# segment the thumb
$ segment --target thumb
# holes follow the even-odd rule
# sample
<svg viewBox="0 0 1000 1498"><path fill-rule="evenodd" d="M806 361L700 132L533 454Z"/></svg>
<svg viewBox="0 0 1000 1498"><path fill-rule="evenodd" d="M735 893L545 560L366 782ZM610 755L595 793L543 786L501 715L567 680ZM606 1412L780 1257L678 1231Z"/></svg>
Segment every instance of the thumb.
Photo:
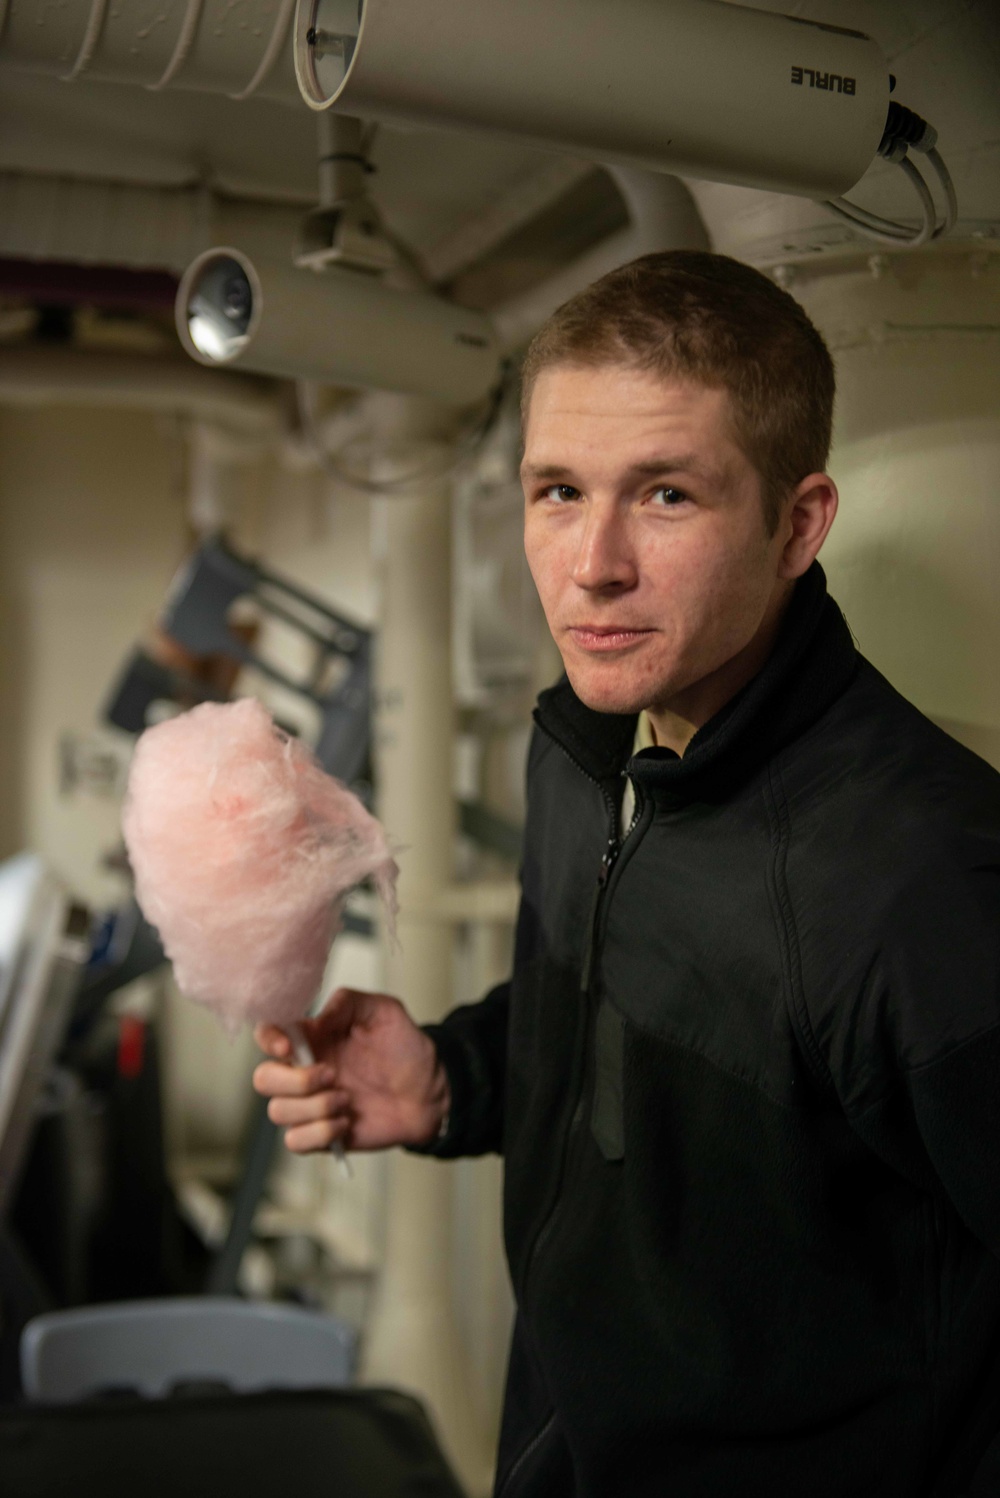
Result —
<svg viewBox="0 0 1000 1498"><path fill-rule="evenodd" d="M311 1043L328 1043L346 1038L357 1016L359 1003L365 996L357 990L341 987L333 992L318 1015L303 1022L303 1028Z"/></svg>

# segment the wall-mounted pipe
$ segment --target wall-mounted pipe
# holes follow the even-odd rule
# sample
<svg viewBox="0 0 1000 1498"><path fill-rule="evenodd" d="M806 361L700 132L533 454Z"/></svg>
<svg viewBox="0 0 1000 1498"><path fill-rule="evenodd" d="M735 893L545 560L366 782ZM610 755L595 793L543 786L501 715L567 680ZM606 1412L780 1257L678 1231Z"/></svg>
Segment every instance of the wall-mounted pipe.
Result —
<svg viewBox="0 0 1000 1498"><path fill-rule="evenodd" d="M958 738L1000 768L1000 614L996 582L1000 538L1000 253L981 246L971 251L943 248L904 255L856 256L795 266L783 279L828 341L837 368L838 400L831 470L841 489L840 510L821 557L837 599L863 651L903 694Z"/></svg>
<svg viewBox="0 0 1000 1498"><path fill-rule="evenodd" d="M419 1023L435 1022L450 1007L453 979L453 930L440 918L452 887L455 819L451 774L454 708L451 665L451 483L445 475L448 444L440 440L441 411L416 401L383 395L372 398L371 409L384 445L395 456L376 460L372 476L399 486L401 475L437 471L438 477L418 480L379 503L382 548L375 737L379 815L401 850L397 939L385 949L385 980L388 991L399 994ZM431 1409L448 1452L470 1492L486 1492L490 1463L489 1444L478 1425L470 1390L469 1363L456 1325L453 1206L456 1177L436 1164L395 1151L390 1159L384 1261L364 1350L363 1377L417 1391Z"/></svg>
<svg viewBox="0 0 1000 1498"><path fill-rule="evenodd" d="M56 347L0 347L0 404L40 405L63 404L186 414L204 418L259 438L281 433L284 420L274 384L247 376L213 371L181 358L165 358Z"/></svg>
<svg viewBox="0 0 1000 1498"><path fill-rule="evenodd" d="M609 170L628 207L631 223L625 228L614 233L540 284L492 309L490 313L502 349L508 353L523 346L557 307L604 274L641 255L671 248L709 249L709 237L690 192L678 178L612 165Z"/></svg>
<svg viewBox="0 0 1000 1498"><path fill-rule="evenodd" d="M0 59L17 67L71 81L84 78L139 85L152 90L179 88L220 93L238 99L256 94L297 104L301 103L294 75L290 31L295 0L243 0L236 6L229 0L184 0L177 4L152 7L98 0L65 0L57 6L44 0L6 0L6 8L0 2Z"/></svg>
<svg viewBox="0 0 1000 1498"><path fill-rule="evenodd" d="M0 257L27 261L60 262L83 266L159 269L182 274L197 255L214 243L238 242L251 254L290 260L301 220L301 208L228 195L201 187L152 185L51 176L39 173L0 172Z"/></svg>

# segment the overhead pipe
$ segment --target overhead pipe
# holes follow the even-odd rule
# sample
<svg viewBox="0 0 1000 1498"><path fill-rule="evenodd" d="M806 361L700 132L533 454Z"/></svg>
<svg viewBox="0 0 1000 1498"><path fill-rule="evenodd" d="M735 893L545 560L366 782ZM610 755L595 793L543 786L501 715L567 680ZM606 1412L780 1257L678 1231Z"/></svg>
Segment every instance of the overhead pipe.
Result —
<svg viewBox="0 0 1000 1498"><path fill-rule="evenodd" d="M154 91L175 87L224 94L237 100L256 95L298 104L300 99L294 73L290 32L295 0L245 0L237 7L228 0L186 0L185 4L162 7L158 13L128 2L113 4L108 0L65 0L58 6L43 0L0 0L0 58L17 67L72 82L82 78L138 85Z"/></svg>
<svg viewBox="0 0 1000 1498"><path fill-rule="evenodd" d="M199 253L215 243L238 242L249 254L290 258L301 220L301 208L287 203L264 202L202 187L144 184L50 176L40 173L0 171L0 255L3 259L98 267L104 270L166 270L181 275Z"/></svg>
<svg viewBox="0 0 1000 1498"><path fill-rule="evenodd" d="M276 384L248 376L212 371L183 358L124 354L51 346L0 347L0 404L40 405L59 404L187 414L218 422L237 431L260 438L280 435L285 424Z"/></svg>
<svg viewBox="0 0 1000 1498"><path fill-rule="evenodd" d="M673 248L710 249L709 236L688 188L676 177L616 165L607 167L629 210L630 223L587 251L541 283L489 310L502 351L509 353L521 348L560 305L608 272L646 253Z"/></svg>

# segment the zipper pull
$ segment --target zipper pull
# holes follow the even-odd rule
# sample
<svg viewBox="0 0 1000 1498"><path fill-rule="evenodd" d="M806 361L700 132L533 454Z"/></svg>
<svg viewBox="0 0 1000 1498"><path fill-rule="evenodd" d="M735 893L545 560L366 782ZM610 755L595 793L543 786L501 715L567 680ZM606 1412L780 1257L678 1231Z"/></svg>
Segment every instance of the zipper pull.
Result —
<svg viewBox="0 0 1000 1498"><path fill-rule="evenodd" d="M601 896L606 886L620 846L613 836L609 841L602 857L593 894L587 925L587 940L581 974L581 992L586 993L589 988L593 962L598 908Z"/></svg>

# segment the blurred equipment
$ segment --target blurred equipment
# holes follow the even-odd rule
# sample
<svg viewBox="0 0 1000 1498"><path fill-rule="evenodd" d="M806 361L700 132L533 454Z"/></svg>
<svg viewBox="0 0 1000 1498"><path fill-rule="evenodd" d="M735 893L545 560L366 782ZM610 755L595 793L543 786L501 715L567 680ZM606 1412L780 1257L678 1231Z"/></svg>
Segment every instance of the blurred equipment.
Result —
<svg viewBox="0 0 1000 1498"><path fill-rule="evenodd" d="M348 1498L463 1498L419 1403L392 1391L345 1389L353 1361L354 1337L348 1327L330 1316L293 1308L208 1298L105 1306L40 1316L29 1323L22 1337L23 1380L29 1403L0 1411L0 1461L5 1491L24 1495L61 1491L68 1471L80 1493L100 1492L104 1498L168 1498L179 1492L198 1498L238 1491L248 1498L267 1498L287 1486L291 1460L298 1482Z"/></svg>
<svg viewBox="0 0 1000 1498"><path fill-rule="evenodd" d="M319 116L319 205L304 218L294 262L299 266L321 271L335 265L375 275L391 271L405 252L388 232L376 206L366 191L366 178L375 170L368 157L365 143L372 133L357 119L341 114L324 113Z"/></svg>
<svg viewBox="0 0 1000 1498"><path fill-rule="evenodd" d="M290 1470L304 1490L347 1498L465 1498L446 1462L422 1406L409 1395L381 1389L280 1389L252 1395L190 1392L174 1400L114 1399L64 1407L22 1405L0 1410L0 1461L6 1494L47 1495L65 1491L69 1473L74 1491L103 1498L177 1498L213 1498L237 1492L244 1498L269 1498L288 1489Z"/></svg>
<svg viewBox="0 0 1000 1498"><path fill-rule="evenodd" d="M205 1249L180 1218L165 1165L158 1024L130 1008L118 1013L109 1001L124 987L162 967L166 957L156 936L132 902L91 924L81 966L54 1050L38 1085L17 1178L4 1209L4 1224L51 1304L66 1306L90 1301L183 1292L200 1287L207 1267ZM0 1358L9 1357L18 1329L6 1315L0 1321ZM0 1254L0 1301L11 1294Z"/></svg>
<svg viewBox="0 0 1000 1498"><path fill-rule="evenodd" d="M315 751L325 769L350 784L365 768L370 736L371 632L331 609L324 601L229 549L220 539L212 539L200 547L177 575L161 617L158 638L150 650L140 649L131 656L103 714L109 722L131 733L140 733L157 718L158 705L194 706L198 701L227 701L240 668L249 665L288 690L308 699L321 711L321 728ZM300 633L312 648L312 667L304 678L296 679L255 650L253 630L233 621L232 610L237 601L250 599L258 610Z"/></svg>
<svg viewBox="0 0 1000 1498"><path fill-rule="evenodd" d="M0 1217L5 1212L18 1181L34 1125L37 1104L52 1061L62 1042L72 1001L89 948L87 913L73 904L59 882L36 855L23 853L0 865Z"/></svg>
<svg viewBox="0 0 1000 1498"><path fill-rule="evenodd" d="M355 1357L355 1332L338 1318L285 1305L248 1303L232 1297L202 1297L136 1301L51 1312L35 1318L25 1329L21 1342L22 1386L27 1399L48 1403L70 1403L114 1391L132 1391L146 1398L166 1397L179 1388L209 1382L242 1393L277 1387L290 1388L341 1387L351 1381Z"/></svg>
<svg viewBox="0 0 1000 1498"><path fill-rule="evenodd" d="M352 388L386 389L466 406L488 395L498 383L501 365L495 335L486 318L423 290L424 279L412 254L388 230L367 191L366 179L374 170L366 150L373 130L352 116L322 114L319 119L318 206L304 217L291 263L249 257L237 249L208 249L186 271L176 295L176 324L183 347L197 360L209 366L240 365L246 369L299 379L327 381ZM382 283L393 271L412 290Z"/></svg>
<svg viewBox="0 0 1000 1498"><path fill-rule="evenodd" d="M375 388L417 395L457 405L468 405L485 398L500 379L500 358L493 329L481 313L464 309L427 292L394 290L363 271L336 268L314 275L281 260L252 259L236 248L215 248L201 254L185 272L177 292L176 325L183 346L201 365L232 366L280 376L313 379L354 388ZM330 258L328 245L316 254Z"/></svg>

